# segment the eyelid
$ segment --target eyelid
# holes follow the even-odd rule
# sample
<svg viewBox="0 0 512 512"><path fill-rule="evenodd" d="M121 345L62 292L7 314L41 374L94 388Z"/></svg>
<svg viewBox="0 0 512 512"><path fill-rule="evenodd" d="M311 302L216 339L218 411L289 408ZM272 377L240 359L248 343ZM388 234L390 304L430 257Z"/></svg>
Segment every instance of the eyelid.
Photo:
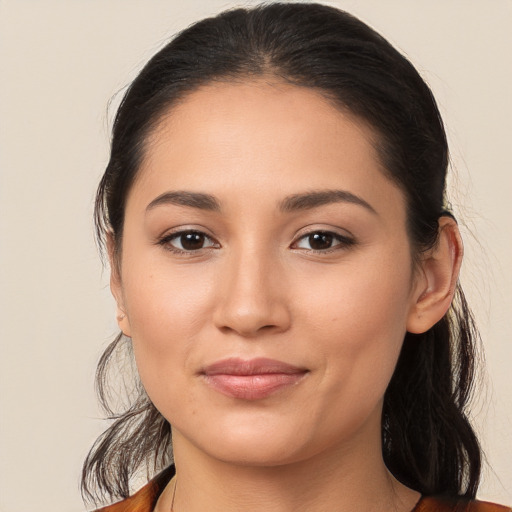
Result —
<svg viewBox="0 0 512 512"><path fill-rule="evenodd" d="M351 233L342 234L333 229L319 228L312 228L305 232L303 231L296 236L290 247L293 249L319 254L324 254L339 250L343 250L355 245L357 243L355 238ZM302 240L317 233L330 235L339 242L326 249L310 249L297 247L297 244Z"/></svg>
<svg viewBox="0 0 512 512"><path fill-rule="evenodd" d="M193 232L202 234L211 239L216 241L216 237L211 232L211 230L199 224L183 224L171 228L167 228L155 237L155 242L158 243L163 239L185 233Z"/></svg>
<svg viewBox="0 0 512 512"><path fill-rule="evenodd" d="M167 250L174 253L191 256L202 254L207 250L220 247L220 245L216 239L212 235L208 234L204 228L200 228L189 226L180 226L167 231L156 239L156 244L162 246ZM172 245L171 242L183 235L192 233L200 234L210 241L211 245L194 250L181 249Z"/></svg>
<svg viewBox="0 0 512 512"><path fill-rule="evenodd" d="M174 253L189 256L196 256L210 250L220 248L220 243L211 235L207 233L208 230L202 227L190 226L179 226L167 231L162 235L157 238L155 244L162 246L167 250ZM311 253L324 254L349 248L357 243L355 237L344 229L345 234L340 233L337 229L333 228L311 227L311 226L299 231L290 245L290 249ZM192 233L199 234L209 241L209 246L194 249L181 249L171 244L171 242L183 235ZM298 244L304 239L315 234L331 235L337 243L325 249L319 249L298 247Z"/></svg>

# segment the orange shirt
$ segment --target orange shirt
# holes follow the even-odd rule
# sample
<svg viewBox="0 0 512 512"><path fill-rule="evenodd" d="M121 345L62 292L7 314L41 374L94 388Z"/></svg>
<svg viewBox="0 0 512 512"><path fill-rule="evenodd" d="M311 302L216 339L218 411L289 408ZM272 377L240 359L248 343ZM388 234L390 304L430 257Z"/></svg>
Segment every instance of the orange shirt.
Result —
<svg viewBox="0 0 512 512"><path fill-rule="evenodd" d="M160 494L174 475L174 467L171 466L158 475L139 491L132 496L118 503L100 509L95 512L153 512L156 503ZM416 506L411 512L512 512L512 508L500 505L479 501L460 501L436 497L422 497Z"/></svg>

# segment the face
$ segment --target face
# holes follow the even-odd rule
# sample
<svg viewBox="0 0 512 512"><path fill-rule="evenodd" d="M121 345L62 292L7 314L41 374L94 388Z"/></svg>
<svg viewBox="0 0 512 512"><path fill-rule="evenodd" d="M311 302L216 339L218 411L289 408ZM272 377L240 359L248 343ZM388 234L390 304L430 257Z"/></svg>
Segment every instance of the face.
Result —
<svg viewBox="0 0 512 512"><path fill-rule="evenodd" d="M411 251L406 231L405 201L402 192L384 175L372 144L372 132L362 123L336 109L315 91L284 84L263 82L208 85L190 95L163 120L151 136L141 170L128 196L119 273L113 277L113 291L126 317L120 323L125 333L132 337L137 365L144 385L153 403L173 426L175 443L188 443L203 453L220 460L259 465L277 465L380 441L380 419L383 395L394 369L417 293L411 262Z"/></svg>

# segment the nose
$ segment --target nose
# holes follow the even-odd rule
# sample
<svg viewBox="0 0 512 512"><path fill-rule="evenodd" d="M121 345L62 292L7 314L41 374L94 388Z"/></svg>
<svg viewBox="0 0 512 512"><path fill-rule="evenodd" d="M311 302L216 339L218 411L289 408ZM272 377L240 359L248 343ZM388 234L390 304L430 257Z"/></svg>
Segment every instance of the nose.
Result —
<svg viewBox="0 0 512 512"><path fill-rule="evenodd" d="M286 331L290 326L291 317L290 312L290 305L287 299L287 291L282 270L278 264L266 255L262 255L255 252L247 252L244 254L234 255L225 262L225 269L218 277L220 284L219 289L221 293L214 314L214 322L217 328L225 332L232 332L247 338L255 337L265 333L277 333Z"/></svg>

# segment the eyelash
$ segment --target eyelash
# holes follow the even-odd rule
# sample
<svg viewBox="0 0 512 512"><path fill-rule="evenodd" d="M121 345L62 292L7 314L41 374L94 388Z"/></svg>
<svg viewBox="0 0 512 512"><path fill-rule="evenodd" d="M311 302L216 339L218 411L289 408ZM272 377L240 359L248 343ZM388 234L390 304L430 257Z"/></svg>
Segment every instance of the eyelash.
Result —
<svg viewBox="0 0 512 512"><path fill-rule="evenodd" d="M217 248L221 246L216 242L209 236L203 232L198 230L191 229L187 229L169 234L159 239L157 243L162 246L166 249L174 253L179 255L192 256L204 250L209 250L213 248ZM198 235L211 242L211 245L207 247L202 247L198 249L194 250L181 249L172 245L171 241L179 239L186 235Z"/></svg>
<svg viewBox="0 0 512 512"><path fill-rule="evenodd" d="M302 234L296 241L292 243L292 248L300 250L304 248L296 247L301 241L316 235L331 237L333 242L337 242L336 244L326 249L303 249L310 253L324 255L337 251L347 249L356 244L356 240L354 238L330 231L326 230L315 230Z"/></svg>
<svg viewBox="0 0 512 512"><path fill-rule="evenodd" d="M292 243L290 247L296 250L304 250L309 253L325 255L340 250L347 249L357 243L354 238L346 236L327 230L314 230L303 234ZM204 250L210 250L221 246L209 236L203 232L198 230L189 229L176 232L167 235L158 240L157 243L173 253L181 255L190 256L196 255ZM186 235L197 235L209 241L210 245L206 247L201 247L197 249L182 249L172 245L172 241L179 239ZM331 237L333 242L336 241L335 245L325 249L302 248L297 246L301 241L316 235Z"/></svg>

